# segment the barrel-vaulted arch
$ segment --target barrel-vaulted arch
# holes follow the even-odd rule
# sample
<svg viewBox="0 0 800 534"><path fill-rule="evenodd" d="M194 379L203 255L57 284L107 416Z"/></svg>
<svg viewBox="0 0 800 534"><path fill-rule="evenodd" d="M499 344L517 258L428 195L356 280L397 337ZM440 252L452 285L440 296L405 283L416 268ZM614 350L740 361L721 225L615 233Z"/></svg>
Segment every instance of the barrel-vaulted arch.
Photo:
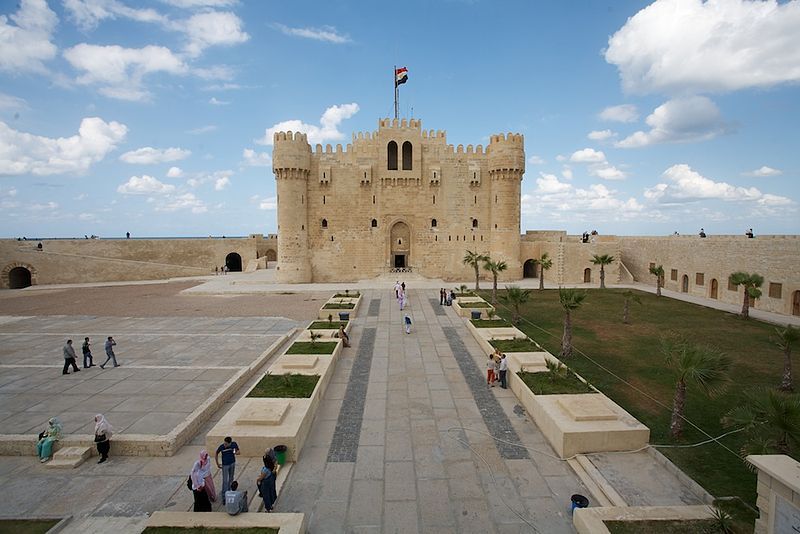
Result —
<svg viewBox="0 0 800 534"><path fill-rule="evenodd" d="M36 269L30 264L22 262L11 262L4 267L0 273L0 287L11 289L17 289L26 287L37 284L38 273Z"/></svg>
<svg viewBox="0 0 800 534"><path fill-rule="evenodd" d="M390 255L389 262L391 267L398 268L408 268L411 264L411 230L409 224L405 221L401 219L396 221L391 225L389 249Z"/></svg>

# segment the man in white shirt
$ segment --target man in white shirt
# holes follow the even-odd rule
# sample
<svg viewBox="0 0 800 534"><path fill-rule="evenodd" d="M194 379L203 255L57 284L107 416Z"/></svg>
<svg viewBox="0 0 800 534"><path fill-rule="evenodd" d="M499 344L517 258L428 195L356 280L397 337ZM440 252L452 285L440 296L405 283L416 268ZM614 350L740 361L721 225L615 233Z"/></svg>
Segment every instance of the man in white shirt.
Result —
<svg viewBox="0 0 800 534"><path fill-rule="evenodd" d="M508 368L506 355L502 353L500 363L500 380L502 388L507 389L507 372Z"/></svg>

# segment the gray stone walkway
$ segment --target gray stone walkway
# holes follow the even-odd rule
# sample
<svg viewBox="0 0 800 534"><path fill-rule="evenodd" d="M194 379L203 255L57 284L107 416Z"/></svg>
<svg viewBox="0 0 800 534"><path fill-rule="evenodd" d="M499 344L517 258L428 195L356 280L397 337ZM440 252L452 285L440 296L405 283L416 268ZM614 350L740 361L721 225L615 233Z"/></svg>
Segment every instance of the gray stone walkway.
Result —
<svg viewBox="0 0 800 534"><path fill-rule="evenodd" d="M402 313L390 291L365 291L365 299L381 299L380 314L354 319L353 346L342 354L303 452L278 500L277 511L301 511L309 515L309 532L526 532L559 533L574 532L569 513L569 495L586 491L567 464L557 459L541 433L518 406L512 392L498 388L482 390L494 399L512 431L530 451L514 447L530 458L504 458L482 413L486 399L470 386L461 367L468 370L471 357L475 376L482 376L483 353L451 308L440 308L437 300L431 303L431 292L410 291L410 306ZM328 461L336 430L343 417L351 371L366 330L375 330L374 348L358 438L355 461ZM460 338L461 366L444 329ZM404 334L402 314L410 313L415 321L411 335Z"/></svg>

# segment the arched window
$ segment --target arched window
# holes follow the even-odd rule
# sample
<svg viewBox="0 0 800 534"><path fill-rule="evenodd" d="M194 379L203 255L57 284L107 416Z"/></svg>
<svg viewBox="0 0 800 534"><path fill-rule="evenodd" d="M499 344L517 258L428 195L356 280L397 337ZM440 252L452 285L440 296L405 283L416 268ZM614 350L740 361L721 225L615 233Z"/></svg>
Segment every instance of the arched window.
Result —
<svg viewBox="0 0 800 534"><path fill-rule="evenodd" d="M328 228L328 223L327 219L322 219L321 224L322 228Z"/></svg>
<svg viewBox="0 0 800 534"><path fill-rule="evenodd" d="M377 221L376 219L372 219L371 222L371 226L372 228L376 228L378 226Z"/></svg>
<svg viewBox="0 0 800 534"><path fill-rule="evenodd" d="M436 219L432 219L431 222L431 226L432 228L436 228L437 226L437 221Z"/></svg>
<svg viewBox="0 0 800 534"><path fill-rule="evenodd" d="M402 146L402 170L412 170L412 145L409 141L405 141Z"/></svg>
<svg viewBox="0 0 800 534"><path fill-rule="evenodd" d="M388 156L388 161L387 170L398 170L398 147L396 141L390 141L387 148Z"/></svg>
<svg viewBox="0 0 800 534"><path fill-rule="evenodd" d="M478 228L478 220L476 219L472 219L472 228Z"/></svg>

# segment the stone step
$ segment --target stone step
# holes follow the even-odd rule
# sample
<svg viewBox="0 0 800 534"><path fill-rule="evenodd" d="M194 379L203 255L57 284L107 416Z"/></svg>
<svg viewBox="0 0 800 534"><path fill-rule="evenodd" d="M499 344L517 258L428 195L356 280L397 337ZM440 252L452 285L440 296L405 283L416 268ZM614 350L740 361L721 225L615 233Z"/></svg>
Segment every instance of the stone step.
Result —
<svg viewBox="0 0 800 534"><path fill-rule="evenodd" d="M91 457L93 451L93 447L71 446L73 447L64 447L55 452L52 459L45 465L49 468L75 468L82 464L87 458Z"/></svg>

